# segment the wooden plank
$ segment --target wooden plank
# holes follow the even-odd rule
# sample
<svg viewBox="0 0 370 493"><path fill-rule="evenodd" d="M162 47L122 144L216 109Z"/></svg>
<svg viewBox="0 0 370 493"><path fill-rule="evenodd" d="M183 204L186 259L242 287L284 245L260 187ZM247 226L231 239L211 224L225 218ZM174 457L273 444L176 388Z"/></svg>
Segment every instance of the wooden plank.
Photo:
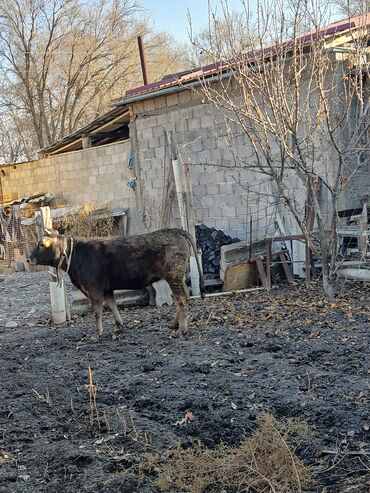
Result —
<svg viewBox="0 0 370 493"><path fill-rule="evenodd" d="M368 224L367 209L367 202L365 199L363 206L362 214L361 215L358 221L358 247L360 254L361 258L366 258L368 244L367 239L367 228Z"/></svg>
<svg viewBox="0 0 370 493"><path fill-rule="evenodd" d="M306 286L309 287L310 287L311 281L311 251L307 242L306 243L306 253L305 270Z"/></svg>
<svg viewBox="0 0 370 493"><path fill-rule="evenodd" d="M224 276L223 291L234 291L240 289L249 288L257 285L257 274L256 263L248 260L244 260L242 261L238 261L226 268Z"/></svg>
<svg viewBox="0 0 370 493"><path fill-rule="evenodd" d="M285 252L281 251L278 255L284 270L286 276L289 283L293 283L294 279L292 275L291 271L287 263L286 258Z"/></svg>
<svg viewBox="0 0 370 493"><path fill-rule="evenodd" d="M256 262L259 276L261 280L262 284L265 289L269 289L269 288L265 271L263 264L261 259L257 259Z"/></svg>
<svg viewBox="0 0 370 493"><path fill-rule="evenodd" d="M271 272L272 252L272 243L271 239L266 239L266 276L268 289L271 289Z"/></svg>

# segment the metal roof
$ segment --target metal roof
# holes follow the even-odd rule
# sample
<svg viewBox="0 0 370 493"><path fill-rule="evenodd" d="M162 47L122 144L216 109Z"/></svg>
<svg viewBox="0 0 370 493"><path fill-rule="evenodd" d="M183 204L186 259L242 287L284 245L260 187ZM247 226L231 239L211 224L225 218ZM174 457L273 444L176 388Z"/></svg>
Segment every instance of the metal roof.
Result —
<svg viewBox="0 0 370 493"><path fill-rule="evenodd" d="M45 154L50 154L57 150L74 143L78 144L85 135L95 134L103 127L110 126L120 117L128 119L128 110L122 108L122 106L118 107L117 105L110 110L94 119L90 122L62 139L40 150L40 153ZM70 147L69 150L75 150ZM116 127L120 126L118 123ZM111 128L113 131L115 128Z"/></svg>
<svg viewBox="0 0 370 493"><path fill-rule="evenodd" d="M88 124L49 146L45 147L41 152L48 154L59 152L66 148L70 150L75 150L73 146L80 149L80 142L83 136L97 132L100 128L108 126L115 121L120 114L129 116L127 107L130 103L191 88L205 78L212 80L225 74L238 60L219 61L219 62L168 76L158 81L152 83L127 90L124 98L118 99L112 102L115 106L110 110L92 121ZM362 27L370 27L370 13L365 14L331 24L319 32L315 31L309 32L298 38L298 42L306 46L316 39L323 39L326 44L329 40L338 39L345 43L345 36ZM273 53L276 48L272 46L260 51L256 50L242 54L241 57L246 57L251 61L262 54L268 56ZM287 41L286 46L293 45L294 41Z"/></svg>
<svg viewBox="0 0 370 493"><path fill-rule="evenodd" d="M217 63L198 68L193 71L171 75L159 81L127 90L123 99L116 102L120 105L127 104L127 100L130 100L139 95L142 95L177 85L185 89L188 82L209 76L220 71L225 70L239 60L225 60ZM327 40L331 38L349 33L354 29L370 25L370 13L358 16L331 24L320 31L313 31L305 34L298 39L295 43L307 45L318 39ZM261 53L261 50L253 50L240 55L247 58L251 61ZM268 55L274 51L276 47L272 46L263 49L263 55ZM288 41L285 46L293 45L294 41Z"/></svg>

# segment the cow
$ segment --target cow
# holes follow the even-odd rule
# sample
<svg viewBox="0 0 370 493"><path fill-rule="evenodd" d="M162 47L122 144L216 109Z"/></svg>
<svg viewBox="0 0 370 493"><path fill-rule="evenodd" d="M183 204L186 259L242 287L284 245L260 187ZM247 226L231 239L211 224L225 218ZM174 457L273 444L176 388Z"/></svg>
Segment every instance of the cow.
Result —
<svg viewBox="0 0 370 493"><path fill-rule="evenodd" d="M96 341L103 335L102 320L102 309L104 301L112 312L117 326L113 336L123 329L123 322L114 299L114 291L121 289L143 289L162 279L166 280L170 286L177 304L176 314L172 323L172 329L178 329L181 335L187 334L189 300L189 296L185 282L185 273L187 269L191 246L195 256L199 273L201 294L205 293L201 268L192 236L183 229L161 229L150 233L124 237L120 236L107 239L98 238L94 239L75 238L58 234L42 237L28 259L30 265L42 265L56 268L58 276L60 269L68 274L73 284L90 300L96 323L96 329L92 339Z"/></svg>

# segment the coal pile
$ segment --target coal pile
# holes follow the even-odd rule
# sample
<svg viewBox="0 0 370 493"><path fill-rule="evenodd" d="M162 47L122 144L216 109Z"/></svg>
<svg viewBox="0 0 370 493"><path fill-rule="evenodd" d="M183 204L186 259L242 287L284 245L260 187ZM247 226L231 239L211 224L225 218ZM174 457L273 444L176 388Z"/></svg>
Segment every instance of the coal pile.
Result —
<svg viewBox="0 0 370 493"><path fill-rule="evenodd" d="M203 273L211 275L210 277L218 277L220 269L221 246L241 241L236 238L232 238L223 232L212 227L210 228L203 224L195 226L196 234L197 247L202 250L202 257Z"/></svg>

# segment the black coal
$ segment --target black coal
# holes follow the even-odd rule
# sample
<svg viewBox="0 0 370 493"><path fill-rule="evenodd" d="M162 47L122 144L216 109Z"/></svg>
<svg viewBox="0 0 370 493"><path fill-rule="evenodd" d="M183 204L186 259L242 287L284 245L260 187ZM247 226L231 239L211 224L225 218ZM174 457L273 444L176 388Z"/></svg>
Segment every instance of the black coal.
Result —
<svg viewBox="0 0 370 493"><path fill-rule="evenodd" d="M220 269L221 246L241 241L236 238L232 238L223 232L212 227L210 228L203 224L195 226L196 234L197 247L202 250L202 261L204 274L210 274L214 277L218 277Z"/></svg>

